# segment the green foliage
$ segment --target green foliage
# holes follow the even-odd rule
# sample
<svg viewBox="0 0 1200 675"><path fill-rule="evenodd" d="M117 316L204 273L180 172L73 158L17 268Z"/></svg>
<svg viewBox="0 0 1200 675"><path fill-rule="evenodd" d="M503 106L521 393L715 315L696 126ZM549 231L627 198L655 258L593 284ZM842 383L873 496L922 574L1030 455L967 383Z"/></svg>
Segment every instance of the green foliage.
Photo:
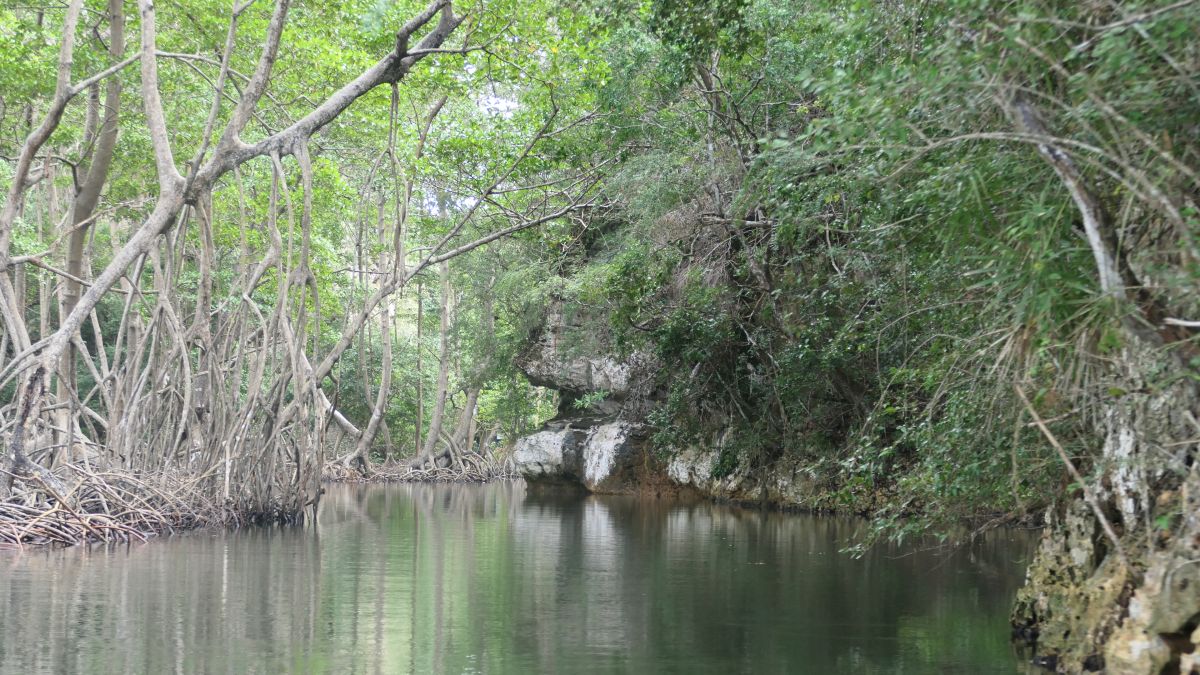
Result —
<svg viewBox="0 0 1200 675"><path fill-rule="evenodd" d="M605 400L611 393L603 389L594 392L590 392L580 397L573 402L573 406L577 409L584 410L596 405Z"/></svg>
<svg viewBox="0 0 1200 675"><path fill-rule="evenodd" d="M409 247L428 247L446 236L494 179L523 157L458 234L461 241L496 230L509 216L545 207L545 189L582 167L607 166L589 215L555 220L454 260L452 409L468 388L480 388L480 423L510 439L552 413L555 402L523 381L513 364L554 304L570 319L564 349L650 354L659 361L648 425L662 455L725 437L714 475L794 461L841 507L875 513L882 533L995 513L1018 516L1046 504L1060 475L1043 439L1028 427L1011 387L1022 386L1072 452L1086 462L1091 445L1077 410L1130 392L1099 374L1130 346L1129 324L1162 328L1164 318L1200 316L1198 243L1196 109L1200 101L1194 44L1200 13L1143 2L1093 3L1023 0L1007 5L967 0L880 4L848 0L575 0L559 2L496 0L472 7L470 52L431 55L394 93L383 87L366 95L312 139L312 193L305 195L298 164L287 158L277 178L269 161L250 162L215 186L211 215L216 313L238 306L269 318L286 299L318 355L333 346L344 318L375 291L372 267L390 251L407 181L415 190L407 225ZM242 138L251 143L291 124L394 46L396 26L424 5L415 1L339 0L294 6L269 89ZM11 179L19 143L53 91L61 6L0 8L0 183ZM404 448L432 406L439 321L436 271L427 269L398 295L385 445ZM125 84L117 157L89 243L89 263L99 270L153 207L154 165L137 90L136 67L112 76ZM1111 244L1133 287L1128 303L1102 297L1077 205L1011 113L1015 92L1033 101L1115 223ZM11 234L11 254L36 254L56 245L64 202L89 151L87 107L79 96L50 140L53 156ZM162 56L161 86L178 161L204 143L215 69L208 61ZM378 312L322 385L356 423L365 423L382 380L383 349ZM176 224L143 274L128 279L149 298L166 259L181 317L196 309L203 280L195 263L206 242L194 215ZM158 48L166 54L219 54L229 6L214 0L190 0L160 6ZM82 333L90 348L113 350L126 303L107 296ZM78 29L74 80L110 64L91 17ZM266 4L250 6L239 21L237 45L260 43L271 14ZM270 223L278 227L284 250L243 299L239 284L272 247ZM233 50L230 96L256 66L256 49ZM28 323L41 333L35 289L49 274L30 269L25 284ZM311 271L317 292L280 297L290 270ZM418 159L419 130L432 105L447 97ZM143 322L162 321L152 300L138 300L128 310ZM305 259L298 216L307 197L313 205ZM1149 386L1200 374L1194 358L1190 369L1157 374ZM558 132L527 149L527 140L553 116ZM79 383L90 388L94 375L80 365ZM217 134L232 106L217 108ZM187 347L189 363L200 366L199 348Z"/></svg>
<svg viewBox="0 0 1200 675"><path fill-rule="evenodd" d="M56 24L50 21L36 22L31 15L6 8L0 10L0 91L4 92L7 105L36 96L52 94L54 85L54 71L46 65L52 63L58 38L53 29Z"/></svg>
<svg viewBox="0 0 1200 675"><path fill-rule="evenodd" d="M1081 235L1077 205L1033 144L1016 140L1005 100L1016 87L1031 93L1113 214L1124 208L1122 255L1135 273L1163 281L1139 299L1195 314L1198 270L1185 262L1198 234L1194 210L1175 214L1154 195L1165 188L1179 204L1195 199L1178 167L1197 163L1194 124L1197 72L1182 63L1200 19L1194 12L1151 12L1139 32L1100 26L1150 8L1127 2L1113 11L1052 0L1034 0L1003 8L958 0L888 7L840 0L646 2L637 20L605 16L610 79L597 93L610 130L608 141L621 161L604 186L620 209L595 226L600 233L565 268L565 300L608 315L607 339L625 354L643 349L660 359L659 397L647 420L662 454L711 441L725 429L734 441L721 448L715 475L789 458L802 463L841 507L876 513L881 533L948 525L965 517L1026 514L1053 497L1061 469L1040 435L1031 432L1011 391L1014 382L1027 389L1059 437L1083 457L1095 447L1077 410L1112 392L1093 383L1102 364L1127 346L1122 318L1131 308L1100 298L1092 252Z"/></svg>
<svg viewBox="0 0 1200 675"><path fill-rule="evenodd" d="M736 56L747 50L746 40L751 36L742 18L749 0L651 0L650 5L648 27L662 42L675 50L690 62L710 60L714 51Z"/></svg>
<svg viewBox="0 0 1200 675"><path fill-rule="evenodd" d="M280 177L265 158L243 164L214 187L211 213L213 329L240 311L250 317L239 327L254 336L259 317L274 330L277 309L284 306L309 343L308 358L317 363L337 343L346 321L377 288L379 261L390 255L407 180L414 186L407 221L408 265L446 235L476 197L501 175L505 192L474 213L448 249L510 224L509 218L546 205L545 195L515 190L571 173L595 151L586 124L570 126L594 105L593 87L604 86L608 67L586 35L591 25L583 13L561 12L554 3L498 0L478 5L455 4L456 13L469 17L442 54L429 56L394 91L384 86L367 93L310 140L312 190L306 195L295 157L284 157ZM554 401L519 377L512 362L554 285L546 267L525 252L543 243L569 240L570 227L552 224L453 261L452 372L447 426L453 426L467 388L481 388L478 425L511 440L549 415ZM240 139L252 143L286 128L395 48L395 31L428 3L339 0L292 4L266 93ZM188 0L156 7L159 84L177 165L187 174L184 162L207 140L208 157L258 59L273 5L250 3L239 17L223 104L217 107L212 138L204 139L231 7L215 0ZM0 181L7 187L20 144L41 117L53 92L64 5L35 4L0 8ZM439 320L436 279L427 272L399 291L391 339L393 384L377 449L409 453L416 428L428 425L436 385ZM116 157L88 240L88 277L100 271L153 207L157 181L135 65L106 79L124 84ZM88 98L103 100L105 84L73 99L45 150L54 161L37 160L24 211L11 234L11 255L47 254L46 262L60 267L65 230L57 230L90 153ZM140 272L127 277L145 293L127 311L144 325L166 321L154 300L165 278L179 323L190 324L204 283L197 261L207 244L194 209L174 225ZM324 392L354 424L365 427L383 379L382 311L374 313L321 385ZM88 0L76 33L72 79L75 83L111 65L103 1ZM126 308L123 296L108 295L96 309L98 333L85 321L83 340L112 361ZM31 266L24 279L26 317L36 340L58 325L57 306L39 307L38 287L60 281ZM93 375L80 358L77 375L81 395L102 419L104 398L95 391ZM241 286L272 248L271 222L280 230L282 259L267 265L245 297ZM421 158L416 157L422 120L443 95L446 103L432 125ZM135 54L139 30L135 6L126 4L126 53ZM315 283L281 298L283 284L299 270L312 273ZM268 392L247 391L248 373L229 384L243 403ZM204 361L200 342L187 342L186 358L195 373ZM530 138L552 118L561 131L528 148ZM301 219L306 200L311 202L311 229L305 242ZM533 260L523 281L511 268ZM274 211L270 202L276 177L280 193ZM445 198L450 213L442 218L436 203ZM417 339L417 302L424 310ZM222 332L217 341L238 342Z"/></svg>

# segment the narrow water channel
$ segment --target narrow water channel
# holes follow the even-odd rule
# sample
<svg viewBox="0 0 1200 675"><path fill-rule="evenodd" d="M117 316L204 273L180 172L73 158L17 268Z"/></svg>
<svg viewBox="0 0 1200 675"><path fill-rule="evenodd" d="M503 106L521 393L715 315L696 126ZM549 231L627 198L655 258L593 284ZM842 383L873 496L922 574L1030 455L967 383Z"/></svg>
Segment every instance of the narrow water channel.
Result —
<svg viewBox="0 0 1200 675"><path fill-rule="evenodd" d="M747 510L719 505L629 498L529 494L520 484L337 486L330 488L316 527L195 533L128 547L0 553L0 671L7 673L477 673L1020 673L1026 670L1008 642L1007 613L1033 542L1021 532L997 532L951 555L917 548L878 547L859 560L838 552L860 524L852 520Z"/></svg>

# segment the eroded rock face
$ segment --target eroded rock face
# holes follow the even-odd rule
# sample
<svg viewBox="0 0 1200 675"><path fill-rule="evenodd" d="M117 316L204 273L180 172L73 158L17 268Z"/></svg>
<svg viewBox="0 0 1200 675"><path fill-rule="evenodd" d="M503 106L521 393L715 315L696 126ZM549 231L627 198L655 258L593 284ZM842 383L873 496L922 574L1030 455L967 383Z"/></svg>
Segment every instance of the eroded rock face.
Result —
<svg viewBox="0 0 1200 675"><path fill-rule="evenodd" d="M1179 522L1176 527L1155 534L1157 541L1143 556L1144 571L1129 600L1127 614L1105 644L1106 663L1110 673L1158 673L1173 662L1178 662L1180 673L1200 673L1200 593L1200 469L1194 463L1178 493ZM1167 500L1159 500L1162 506L1174 511L1173 495Z"/></svg>
<svg viewBox="0 0 1200 675"><path fill-rule="evenodd" d="M1131 349L1120 361L1127 368L1118 381L1127 393L1107 403L1104 438L1099 447L1089 484L1118 537L1119 553L1081 493L1047 514L1048 524L1014 611L1014 628L1030 637L1036 636L1038 653L1055 656L1059 672L1096 671L1137 675L1156 675L1161 672L1190 672L1195 663L1197 628L1200 623L1200 463L1188 453L1195 453L1197 395L1190 383L1178 381L1166 387L1152 387L1142 378L1161 364L1162 355L1144 348L1139 354Z"/></svg>
<svg viewBox="0 0 1200 675"><path fill-rule="evenodd" d="M522 369L533 384L576 393L606 392L615 397L625 396L629 387L629 366L617 362L609 357L570 357L555 351L555 347L547 345L536 357L523 362Z"/></svg>
<svg viewBox="0 0 1200 675"><path fill-rule="evenodd" d="M551 421L543 430L518 440L513 457L518 469L527 480L534 483L574 483L594 492L620 492L628 490L634 480L632 472L637 454L633 440L635 427L621 420L600 420L582 418Z"/></svg>
<svg viewBox="0 0 1200 675"><path fill-rule="evenodd" d="M514 460L523 476L532 483L574 483L594 492L627 492L634 489L636 460L642 456L635 402L646 398L638 388L651 380L652 360L643 354L621 360L609 354L582 353L583 317L568 317L561 303L553 303L540 332L515 362L531 383L557 390L562 394L559 415L536 433L518 440L514 453ZM589 404L582 410L576 408L576 402L587 396ZM602 351L595 345L589 345L595 351Z"/></svg>
<svg viewBox="0 0 1200 675"><path fill-rule="evenodd" d="M554 303L549 309L542 331L518 357L516 363L532 384L554 389L574 396L604 392L606 399L619 402L628 397L637 383L637 375L652 367L648 355L638 354L626 359L619 359L611 355L582 353L576 339L572 339L573 332L586 333L581 317L568 318L561 303Z"/></svg>
<svg viewBox="0 0 1200 675"><path fill-rule="evenodd" d="M779 460L766 471L755 472L742 464L723 476L718 470L722 449L729 440L729 431L710 446L703 448L688 448L675 454L668 463L666 473L670 480L678 486L690 488L705 496L740 502L765 502L775 506L790 507L811 507L816 491L803 474L797 461Z"/></svg>
<svg viewBox="0 0 1200 675"><path fill-rule="evenodd" d="M582 475L581 450L583 442L586 438L586 431L565 425L549 427L518 440L514 449L513 459L524 477L531 481L570 482L577 481Z"/></svg>
<svg viewBox="0 0 1200 675"><path fill-rule="evenodd" d="M594 491L602 489L606 482L615 477L621 465L629 459L631 449L629 441L629 425L619 420L593 427L589 431L583 449L584 485Z"/></svg>

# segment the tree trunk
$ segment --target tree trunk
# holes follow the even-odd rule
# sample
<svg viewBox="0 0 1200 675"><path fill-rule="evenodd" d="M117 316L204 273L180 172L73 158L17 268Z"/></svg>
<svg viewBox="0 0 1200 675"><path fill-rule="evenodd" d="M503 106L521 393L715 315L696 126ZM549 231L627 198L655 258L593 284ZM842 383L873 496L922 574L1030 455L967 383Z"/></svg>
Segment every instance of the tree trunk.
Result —
<svg viewBox="0 0 1200 675"><path fill-rule="evenodd" d="M380 323L383 353L381 381L370 419L358 442L352 463L357 465L358 469L364 476L370 473L370 447L379 429L386 411L390 392L392 373L392 339L390 329L395 307L390 301L386 307L385 315Z"/></svg>
<svg viewBox="0 0 1200 675"><path fill-rule="evenodd" d="M423 307L423 283L418 280L417 289L417 314L416 349L416 362L415 366L417 382L416 387L416 408L414 430L414 452L420 453L422 446L422 428L424 423L423 398L424 394L422 357L423 349L422 339Z"/></svg>
<svg viewBox="0 0 1200 675"><path fill-rule="evenodd" d="M449 342L451 302L451 292L449 266L447 262L439 264L439 272L441 292L439 350L439 370L430 425L421 454L414 463L418 467L432 457L441 433L448 391L450 363Z"/></svg>

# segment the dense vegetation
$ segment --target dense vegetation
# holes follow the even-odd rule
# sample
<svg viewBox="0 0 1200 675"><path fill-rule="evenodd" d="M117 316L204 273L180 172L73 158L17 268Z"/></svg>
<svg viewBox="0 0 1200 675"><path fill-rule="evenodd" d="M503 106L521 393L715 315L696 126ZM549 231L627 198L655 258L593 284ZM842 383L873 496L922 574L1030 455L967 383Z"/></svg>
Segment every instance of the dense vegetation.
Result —
<svg viewBox="0 0 1200 675"><path fill-rule="evenodd" d="M1179 666L1200 617L1200 469L1196 462L1200 365L1200 4L1195 0L879 0L548 0L271 2L39 0L0 6L0 432L5 449L0 492L0 543L125 539L149 530L250 518L294 520L319 499L322 476L383 471L402 478L484 478L507 472L504 452L558 409L605 404L605 391L560 397L529 384L516 367L547 328L547 315L568 317L559 348L653 366L619 414L648 431L650 450L665 461L688 448L719 448L714 476L799 466L818 506L871 513L879 533L900 536L968 521L996 524L1044 514L1050 524L1014 620L1072 669L1140 653L1137 673Z"/></svg>
<svg viewBox="0 0 1200 675"><path fill-rule="evenodd" d="M594 207L598 158L578 153L577 137L587 126L587 47L567 20L554 20L548 4L502 3L456 8L443 0L428 3L178 3L75 2L36 3L0 9L0 172L8 192L0 222L4 430L12 472L55 482L43 469L76 466L191 474L237 510L287 515L314 497L321 468L328 461L403 454L423 446L425 464L436 455L517 435L549 404L517 376L504 352L514 327L490 311L499 252L485 245L504 236L544 239L561 220Z"/></svg>
<svg viewBox="0 0 1200 675"><path fill-rule="evenodd" d="M882 3L758 0L445 4L365 2L223 6L201 1L163 6L94 1L6 7L0 14L0 171L8 188L0 238L3 267L5 432L16 474L80 462L142 470L195 471L228 498L259 510L303 503L321 464L412 456L421 464L503 445L551 413L553 402L527 385L511 364L553 301L592 320L575 336L579 350L653 354L663 365L646 421L663 456L733 428L716 471L800 458L830 506L872 510L882 525L952 523L973 515L1024 516L1052 501L1068 478L1050 437L1086 472L1100 403L1126 394L1105 368L1131 340L1145 339L1176 358L1147 387L1196 378L1197 182L1198 13L1193 3L970 2Z"/></svg>
<svg viewBox="0 0 1200 675"><path fill-rule="evenodd" d="M662 0L641 6L588 5L592 35L605 35L608 77L596 93L608 142L621 159L602 186L616 208L591 221L574 248L545 262L546 287L580 312L610 319L600 344L621 351L648 350L662 361L661 405L649 415L661 453L712 442L723 429L734 428L716 471L798 457L826 491L827 506L871 510L886 529L918 529L983 515L1015 517L1040 511L1070 479L1046 435L1051 433L1085 471L1099 450L1095 426L1104 402L1124 395L1109 366L1130 340L1144 339L1176 357L1171 368L1150 374L1149 389L1198 377L1193 321L1197 307L1198 67L1195 41L1200 15L1193 3L967 2L890 3Z"/></svg>

